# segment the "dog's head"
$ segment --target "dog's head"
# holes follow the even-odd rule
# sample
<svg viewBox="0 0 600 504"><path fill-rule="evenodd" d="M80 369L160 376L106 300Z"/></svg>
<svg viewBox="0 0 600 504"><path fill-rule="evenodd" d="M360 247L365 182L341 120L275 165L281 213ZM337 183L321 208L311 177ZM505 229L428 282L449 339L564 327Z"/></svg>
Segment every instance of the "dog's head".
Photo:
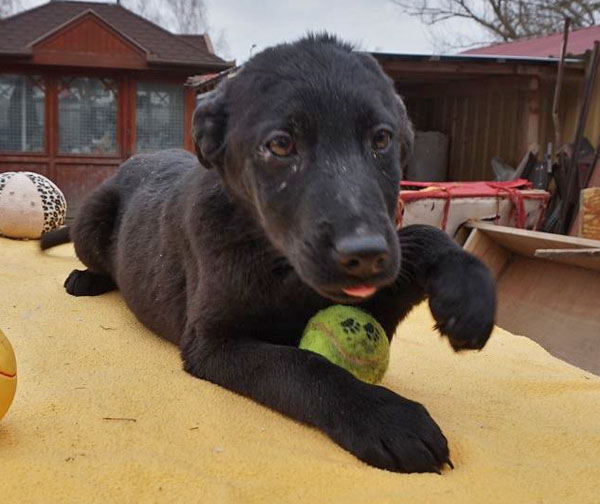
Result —
<svg viewBox="0 0 600 504"><path fill-rule="evenodd" d="M288 260L303 280L319 293L337 302L359 302L378 288L393 281L399 270L400 254L394 219L401 176L401 162L412 145L413 133L402 101L395 92L393 84L370 55L358 53L330 36L310 36L292 44L284 44L265 50L246 63L235 78L228 79L201 101L194 115L193 130L197 154L202 164L219 170L230 194L244 203L254 215L270 241Z"/></svg>

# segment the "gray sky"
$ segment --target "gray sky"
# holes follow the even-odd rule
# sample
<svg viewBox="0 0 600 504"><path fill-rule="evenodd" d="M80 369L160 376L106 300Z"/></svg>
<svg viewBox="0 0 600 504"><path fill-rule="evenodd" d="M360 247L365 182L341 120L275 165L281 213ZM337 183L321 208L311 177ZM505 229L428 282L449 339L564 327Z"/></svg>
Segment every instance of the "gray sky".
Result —
<svg viewBox="0 0 600 504"><path fill-rule="evenodd" d="M421 23L418 19L405 14L390 0L331 0L327 1L311 0L298 1L288 0L205 0L212 39L217 47L220 35L224 37L228 50L218 54L228 59L236 59L239 64L247 59L252 45L256 44L255 53L271 45L296 39L310 30L315 31L326 30L357 46L361 50L386 52L438 54L450 51L445 42L460 38L480 42L487 38L476 24L465 21L451 21L442 26L435 27L433 36L430 28ZM46 0L20 0L23 7L30 8L46 2ZM161 0L152 0L158 4Z"/></svg>
<svg viewBox="0 0 600 504"><path fill-rule="evenodd" d="M358 46L361 50L409 53L438 53L447 49L439 42L457 32L473 40L484 40L485 36L477 26L468 22L453 22L435 29L437 36L432 36L429 28L416 19L405 14L390 0L331 0L327 1L311 0L298 1L286 0L206 0L213 39L217 39L220 30L224 30L229 50L225 56L234 58L241 62L248 58L252 44L256 44L255 52L282 41L294 40L309 31L327 30Z"/></svg>

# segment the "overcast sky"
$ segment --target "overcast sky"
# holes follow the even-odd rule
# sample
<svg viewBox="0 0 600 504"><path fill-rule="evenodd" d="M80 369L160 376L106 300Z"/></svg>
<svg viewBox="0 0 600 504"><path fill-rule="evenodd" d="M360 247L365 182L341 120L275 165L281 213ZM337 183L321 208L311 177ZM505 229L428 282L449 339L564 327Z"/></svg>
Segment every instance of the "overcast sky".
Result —
<svg viewBox="0 0 600 504"><path fill-rule="evenodd" d="M228 49L221 55L227 59L236 59L239 64L248 58L252 45L256 44L253 53L277 43L296 39L310 30L314 31L327 30L356 45L362 50L387 52L436 54L449 51L444 42L454 39L456 34L480 42L486 38L475 24L463 21L451 22L435 29L437 36L432 36L429 28L416 19L405 14L390 0L304 0L300 1L286 0L205 0L212 39L216 44L222 32ZM46 0L21 0L23 6L29 8L46 2Z"/></svg>
<svg viewBox="0 0 600 504"><path fill-rule="evenodd" d="M206 0L213 38L217 38L219 30L224 30L230 54L225 54L241 62L247 59L252 45L256 44L254 52L282 41L294 40L309 31L327 30L357 45L361 50L374 51L412 53L437 53L441 51L440 40L444 33L450 34L457 31L473 39L485 40L481 30L467 22L458 22L436 29L437 39L431 36L429 28L416 19L405 14L390 0L305 0L301 1L282 0Z"/></svg>

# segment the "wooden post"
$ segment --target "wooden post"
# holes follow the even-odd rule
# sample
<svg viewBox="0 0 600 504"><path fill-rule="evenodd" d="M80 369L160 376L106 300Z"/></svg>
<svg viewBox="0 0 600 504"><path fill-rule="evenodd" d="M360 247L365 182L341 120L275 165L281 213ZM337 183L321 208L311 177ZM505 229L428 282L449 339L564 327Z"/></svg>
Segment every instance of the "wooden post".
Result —
<svg viewBox="0 0 600 504"><path fill-rule="evenodd" d="M518 146L521 152L525 152L533 145L537 145L540 141L539 135L540 125L540 84L538 75L529 79L526 93L524 121L522 122L524 130Z"/></svg>
<svg viewBox="0 0 600 504"><path fill-rule="evenodd" d="M574 218L574 210L577 204L577 197L580 186L578 161L585 127L589 110L589 105L594 85L600 59L600 41L595 41L593 50L588 69L585 85L583 100L579 114L573 150L573 154L570 162L568 175L568 184L566 194L562 199L561 216L560 221L559 232L563 234L568 234L569 228Z"/></svg>
<svg viewBox="0 0 600 504"><path fill-rule="evenodd" d="M592 239L600 240L600 187L595 187L581 190L580 203L580 223L579 236Z"/></svg>
<svg viewBox="0 0 600 504"><path fill-rule="evenodd" d="M565 19L563 35L563 42L562 47L554 96L552 112L555 137L554 152L556 156L562 145L561 132L561 126L558 113L564 70L564 63L568 41L570 18L566 17Z"/></svg>
<svg viewBox="0 0 600 504"><path fill-rule="evenodd" d="M46 152L48 156L48 170L49 178L55 182L58 180L58 170L56 165L56 161L58 146L58 132L59 128L58 119L58 99L59 75L49 75L46 81L46 105L45 110L46 114L45 118L46 140Z"/></svg>
<svg viewBox="0 0 600 504"><path fill-rule="evenodd" d="M184 136L184 148L189 151L194 152L194 143L192 137L192 119L196 103L196 97L194 89L190 87L184 87L184 119L185 123Z"/></svg>
<svg viewBox="0 0 600 504"><path fill-rule="evenodd" d="M136 90L138 81L138 77L129 77L128 102L129 109L128 120L128 126L129 132L128 145L129 149L128 156L134 156L137 152L137 145L136 147L137 135L136 125L137 117L137 99Z"/></svg>

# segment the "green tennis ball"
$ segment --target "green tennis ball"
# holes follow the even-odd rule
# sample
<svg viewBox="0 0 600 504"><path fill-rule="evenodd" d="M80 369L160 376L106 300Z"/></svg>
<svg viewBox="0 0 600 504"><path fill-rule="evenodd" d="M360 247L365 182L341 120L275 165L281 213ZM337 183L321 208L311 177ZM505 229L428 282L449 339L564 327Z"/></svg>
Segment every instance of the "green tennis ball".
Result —
<svg viewBox="0 0 600 504"><path fill-rule="evenodd" d="M360 380L370 383L376 383L380 381L388 367L389 357L389 342L384 330L378 322L369 314L355 307L340 305L335 305L319 312L310 319L304 331L299 348L312 351L323 356L333 363L342 367L347 370Z"/></svg>

